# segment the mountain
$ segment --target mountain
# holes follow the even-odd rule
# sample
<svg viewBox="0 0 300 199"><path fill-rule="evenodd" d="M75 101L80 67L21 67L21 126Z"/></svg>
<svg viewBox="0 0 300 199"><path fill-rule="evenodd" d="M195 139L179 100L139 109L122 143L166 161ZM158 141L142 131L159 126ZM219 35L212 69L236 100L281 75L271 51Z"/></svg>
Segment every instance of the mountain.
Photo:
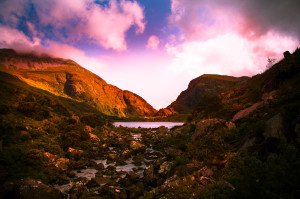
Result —
<svg viewBox="0 0 300 199"><path fill-rule="evenodd" d="M187 114L192 112L192 111L201 100L209 96L220 94L230 89L244 81L248 79L248 77L236 77L221 75L205 74L192 80L189 84L186 90L181 92L177 99L167 107L158 111L156 115L162 116L166 116L178 113L181 114Z"/></svg>
<svg viewBox="0 0 300 199"><path fill-rule="evenodd" d="M9 73L16 76L29 85L49 92L57 96L75 100L78 102L86 103L100 112L107 115L123 117L138 116L146 116L154 114L157 111L141 97L129 91L124 91L113 85L109 84L104 80L71 60L67 60L59 58L53 58L46 55L36 55L33 53L18 53L11 49L0 49L0 69L5 72Z"/></svg>

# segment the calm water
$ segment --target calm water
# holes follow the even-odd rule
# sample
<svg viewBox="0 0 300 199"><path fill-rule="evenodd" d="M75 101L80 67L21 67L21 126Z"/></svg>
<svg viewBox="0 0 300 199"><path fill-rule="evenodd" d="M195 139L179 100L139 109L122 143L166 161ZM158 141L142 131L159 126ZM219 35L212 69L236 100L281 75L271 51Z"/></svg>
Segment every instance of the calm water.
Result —
<svg viewBox="0 0 300 199"><path fill-rule="evenodd" d="M146 128L157 128L161 126L164 126L170 129L171 128L175 126L181 126L185 123L181 122L114 122L114 126L118 127L120 126L134 128L139 128L137 127Z"/></svg>

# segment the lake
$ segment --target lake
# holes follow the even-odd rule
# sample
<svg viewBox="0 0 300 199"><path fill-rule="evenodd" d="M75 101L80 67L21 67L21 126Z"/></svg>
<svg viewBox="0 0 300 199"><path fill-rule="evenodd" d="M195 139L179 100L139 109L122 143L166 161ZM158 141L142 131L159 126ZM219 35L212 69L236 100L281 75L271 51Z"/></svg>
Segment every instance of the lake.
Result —
<svg viewBox="0 0 300 199"><path fill-rule="evenodd" d="M136 128L140 128L138 127L145 128L157 128L161 126L164 126L170 129L171 128L175 126L181 126L185 123L181 122L114 122L113 125L117 127L124 126L122 127Z"/></svg>

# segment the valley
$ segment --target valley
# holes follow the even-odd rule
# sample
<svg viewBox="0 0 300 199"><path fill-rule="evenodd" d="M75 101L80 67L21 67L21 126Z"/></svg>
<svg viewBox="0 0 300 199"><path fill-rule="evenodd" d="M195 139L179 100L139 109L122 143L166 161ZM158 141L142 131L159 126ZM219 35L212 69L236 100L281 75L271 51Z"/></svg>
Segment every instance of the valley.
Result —
<svg viewBox="0 0 300 199"><path fill-rule="evenodd" d="M1 187L0 198L81 198L133 198L147 199L152 198L297 198L299 193L300 135L299 127L300 89L300 49L292 53L285 52L285 57L264 72L251 77L235 77L216 75L203 75L191 81L187 89L180 94L176 100L164 109L157 111L141 97L129 91L124 91L114 86L70 60L17 52L10 49L1 49L0 54L0 97L0 178ZM115 127L112 123L117 121L169 121L184 122L184 125L168 128L161 126L157 128L139 128Z"/></svg>

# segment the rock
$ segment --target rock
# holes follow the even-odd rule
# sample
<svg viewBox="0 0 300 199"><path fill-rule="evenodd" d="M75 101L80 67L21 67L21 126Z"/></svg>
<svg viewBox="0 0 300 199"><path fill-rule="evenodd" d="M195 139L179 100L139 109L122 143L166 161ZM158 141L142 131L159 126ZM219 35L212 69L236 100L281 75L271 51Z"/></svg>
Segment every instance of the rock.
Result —
<svg viewBox="0 0 300 199"><path fill-rule="evenodd" d="M271 138L278 138L280 139L284 137L283 130L283 120L280 114L277 114L266 122L266 127L264 132L263 135L266 138L264 139Z"/></svg>
<svg viewBox="0 0 300 199"><path fill-rule="evenodd" d="M215 182L215 181L207 177L203 176L201 176L199 180L199 183L203 185L214 184Z"/></svg>
<svg viewBox="0 0 300 199"><path fill-rule="evenodd" d="M70 199L87 199L88 197L88 191L86 187L85 187L83 182L76 182L76 184L71 188L70 193Z"/></svg>
<svg viewBox="0 0 300 199"><path fill-rule="evenodd" d="M144 188L143 183L139 182L141 183L139 183L132 185L126 189L128 198L130 199L134 199L139 198L139 196L143 195L144 191Z"/></svg>
<svg viewBox="0 0 300 199"><path fill-rule="evenodd" d="M232 191L235 190L235 187L230 183L224 180L220 180L222 181L217 182L217 185L225 187L227 187L231 188Z"/></svg>
<svg viewBox="0 0 300 199"><path fill-rule="evenodd" d="M55 198L59 199L64 197L63 196L61 192L49 186L44 184L40 181L31 179L27 179L23 180L20 180L20 181L16 183L16 188L15 186L14 193L15 197L13 198L28 199L51 199Z"/></svg>
<svg viewBox="0 0 300 199"><path fill-rule="evenodd" d="M277 92L277 90L273 90L273 91L265 93L262 95L262 99L264 102L268 102L274 100L276 96Z"/></svg>
<svg viewBox="0 0 300 199"><path fill-rule="evenodd" d="M169 148L164 148L164 150L165 152L168 157L175 158L181 155L182 155L183 152L181 150L171 147L167 147Z"/></svg>
<svg viewBox="0 0 300 199"><path fill-rule="evenodd" d="M101 186L106 184L110 182L111 180L109 178L105 177L102 175L96 174L94 180L97 184Z"/></svg>
<svg viewBox="0 0 300 199"><path fill-rule="evenodd" d="M168 174L169 170L170 171L173 164L174 163L166 161L162 164L161 165L158 172L159 174L164 176Z"/></svg>
<svg viewBox="0 0 300 199"><path fill-rule="evenodd" d="M250 147L254 146L256 139L256 137L249 138L247 137L243 142L242 146L238 149L238 152L241 152L249 148Z"/></svg>
<svg viewBox="0 0 300 199"><path fill-rule="evenodd" d="M164 134L169 132L169 129L164 126L160 126L158 129L158 133L160 133Z"/></svg>
<svg viewBox="0 0 300 199"><path fill-rule="evenodd" d="M76 149L69 147L68 150L68 154L69 152L70 156L76 159L79 159L83 154L84 153L83 150Z"/></svg>
<svg viewBox="0 0 300 199"><path fill-rule="evenodd" d="M84 130L86 130L88 132L92 132L94 130L91 126L87 125L85 127L84 125ZM93 134L92 133L92 135L93 135Z"/></svg>
<svg viewBox="0 0 300 199"><path fill-rule="evenodd" d="M139 142L133 141L132 143L131 141L130 148L136 152L143 151L147 150L146 149L146 146L143 144Z"/></svg>
<svg viewBox="0 0 300 199"><path fill-rule="evenodd" d="M204 162L200 162L194 159L189 163L188 162L187 167L190 169L197 169L204 164L202 163Z"/></svg>
<svg viewBox="0 0 300 199"><path fill-rule="evenodd" d="M156 186L157 176L156 174L155 176L154 170L154 166L152 165L149 166L145 168L147 169L145 169L143 175L144 173L144 178L143 178L146 184L150 186L154 187Z"/></svg>
<svg viewBox="0 0 300 199"><path fill-rule="evenodd" d="M235 114L232 120L232 122L236 122L244 118L249 115L249 114L253 112L264 105L264 102L262 101L257 103L256 103L249 107L240 111Z"/></svg>
<svg viewBox="0 0 300 199"><path fill-rule="evenodd" d="M100 171L104 169L105 168L103 164L101 163L100 163L96 165L95 168L96 169Z"/></svg>
<svg viewBox="0 0 300 199"><path fill-rule="evenodd" d="M107 158L111 160L114 160L118 157L117 154L111 153L113 154L109 154Z"/></svg>
<svg viewBox="0 0 300 199"><path fill-rule="evenodd" d="M210 168L209 170L206 166L201 169L199 171L200 174L205 177L209 177L213 176L213 172Z"/></svg>
<svg viewBox="0 0 300 199"><path fill-rule="evenodd" d="M115 186L108 186L105 194L102 195L108 196L104 198L115 199L125 199L129 198L127 196L126 190L122 188Z"/></svg>
<svg viewBox="0 0 300 199"><path fill-rule="evenodd" d="M57 162L54 162L54 166L61 170L66 171L64 170L68 170L70 161L68 160L70 159L64 158L60 158L55 161Z"/></svg>
<svg viewBox="0 0 300 199"><path fill-rule="evenodd" d="M100 142L100 138L94 134L90 133L89 134L89 135L92 141L97 142L97 143Z"/></svg>
<svg viewBox="0 0 300 199"><path fill-rule="evenodd" d="M196 128L194 133L191 138L193 139L191 140L196 140L196 139L204 136L208 134L212 133L216 131L221 130L228 127L227 125L229 124L226 120L218 119L206 119L208 120L203 120L199 122L196 124Z"/></svg>
<svg viewBox="0 0 300 199"><path fill-rule="evenodd" d="M57 156L50 153L49 152L45 152L44 154L48 159L49 163L51 163L55 162L55 161L57 157Z"/></svg>
<svg viewBox="0 0 300 199"><path fill-rule="evenodd" d="M96 182L95 178L93 178L89 181L88 182L86 185L88 188L96 187L100 185Z"/></svg>

